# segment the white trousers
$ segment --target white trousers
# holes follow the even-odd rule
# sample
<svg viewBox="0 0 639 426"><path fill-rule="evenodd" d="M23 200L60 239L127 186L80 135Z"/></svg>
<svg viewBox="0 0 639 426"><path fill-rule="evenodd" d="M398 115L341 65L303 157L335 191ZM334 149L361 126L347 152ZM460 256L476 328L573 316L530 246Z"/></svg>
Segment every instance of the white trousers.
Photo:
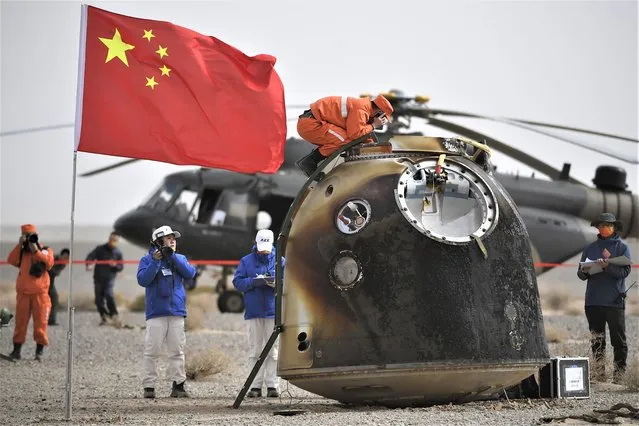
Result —
<svg viewBox="0 0 639 426"><path fill-rule="evenodd" d="M146 330L145 345L143 361L143 369L144 373L143 382L143 388L155 388L158 376L157 371L157 362L162 354L164 346L166 345L168 362L167 375L171 380L180 383L186 381L185 366L184 348L186 340L183 317L175 316L160 317L152 318L146 321Z"/></svg>
<svg viewBox="0 0 639 426"><path fill-rule="evenodd" d="M262 318L251 319L246 320L248 329L249 356L247 365L250 372L255 365L261 353L273 332L274 326L274 319ZM279 335L268 354L253 382L250 388L256 388L261 389L264 382L266 382L266 387L278 388L279 382L277 375L278 343Z"/></svg>

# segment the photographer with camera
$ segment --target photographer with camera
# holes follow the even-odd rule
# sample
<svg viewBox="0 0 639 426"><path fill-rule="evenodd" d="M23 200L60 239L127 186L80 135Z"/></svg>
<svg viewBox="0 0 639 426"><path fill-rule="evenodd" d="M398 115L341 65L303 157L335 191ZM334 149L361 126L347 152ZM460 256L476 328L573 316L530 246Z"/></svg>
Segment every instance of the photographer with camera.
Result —
<svg viewBox="0 0 639 426"><path fill-rule="evenodd" d="M176 239L182 235L177 231L172 230L170 226L161 226L152 233L151 246L147 254L140 261L137 274L138 284L145 288L146 320L146 332L143 367L144 375L142 382L144 390L144 398L155 398L155 387L157 380L157 361L162 353L163 347L166 343L169 364L167 372L172 381L171 397L189 397L184 387L186 379L184 349L186 338L185 334L186 296L184 281L193 278L197 270L189 263L184 255L176 253Z"/></svg>
<svg viewBox="0 0 639 426"><path fill-rule="evenodd" d="M53 250L40 244L35 225L26 224L21 226L21 235L17 244L8 255L7 262L20 269L16 281L16 300L15 327L13 339L14 347L10 357L17 360L21 358L21 348L25 341L29 320L33 314L33 336L37 345L35 359L40 361L43 354L44 346L48 345L47 325L51 303L48 293L50 284L49 271L54 263L54 257Z"/></svg>

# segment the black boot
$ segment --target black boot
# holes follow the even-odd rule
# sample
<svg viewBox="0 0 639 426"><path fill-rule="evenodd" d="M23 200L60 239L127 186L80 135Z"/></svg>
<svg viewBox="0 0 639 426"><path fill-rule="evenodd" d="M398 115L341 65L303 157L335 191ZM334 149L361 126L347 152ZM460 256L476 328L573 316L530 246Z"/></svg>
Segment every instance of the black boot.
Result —
<svg viewBox="0 0 639 426"><path fill-rule="evenodd" d="M304 173L308 178L316 170L320 162L326 158L319 152L319 148L317 148L296 162L296 164Z"/></svg>
<svg viewBox="0 0 639 426"><path fill-rule="evenodd" d="M40 361L43 355L43 351L44 345L38 344L37 344L35 356L35 360Z"/></svg>
<svg viewBox="0 0 639 426"><path fill-rule="evenodd" d="M21 359L21 355L20 353L22 344L18 344L14 343L14 348L11 354L10 355L11 358L17 360Z"/></svg>
<svg viewBox="0 0 639 426"><path fill-rule="evenodd" d="M190 397L184 388L185 381L179 384L178 384L174 381L172 387L172 391L170 395L172 397Z"/></svg>
<svg viewBox="0 0 639 426"><path fill-rule="evenodd" d="M144 388L144 398L148 398L151 399L155 398L155 389L153 388L147 387L149 388Z"/></svg>

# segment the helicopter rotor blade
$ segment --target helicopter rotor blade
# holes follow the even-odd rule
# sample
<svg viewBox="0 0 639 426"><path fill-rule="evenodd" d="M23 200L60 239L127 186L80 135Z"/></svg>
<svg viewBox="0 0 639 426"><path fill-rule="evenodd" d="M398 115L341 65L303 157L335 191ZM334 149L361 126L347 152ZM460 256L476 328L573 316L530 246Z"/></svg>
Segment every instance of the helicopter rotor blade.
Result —
<svg viewBox="0 0 639 426"><path fill-rule="evenodd" d="M580 147L606 156L612 158L628 163L633 164L639 164L639 161L630 159L602 150L581 143L568 138L557 135L550 132L534 128L534 127L505 119L506 120L501 121L507 124L549 137L557 139L572 145Z"/></svg>
<svg viewBox="0 0 639 426"><path fill-rule="evenodd" d="M467 128L458 124L430 117L428 120L428 124L435 126L478 141L485 140L489 147L501 152L542 173L547 175L553 179L560 175L560 171L550 165L515 148L479 132ZM583 183L569 176L568 180L572 183L583 185Z"/></svg>
<svg viewBox="0 0 639 426"><path fill-rule="evenodd" d="M29 128L3 132L0 133L0 137L10 136L28 133L51 130L55 130L65 128L74 128L74 123L69 124L62 124L46 126Z"/></svg>
<svg viewBox="0 0 639 426"><path fill-rule="evenodd" d="M523 124L553 128L562 130L566 130L588 134L607 137L637 143L639 143L639 140L623 136L601 132L580 128L558 125L547 123L525 120L515 118L499 117L493 117L470 113L449 110L437 109L428 109L427 111L431 114L435 114L455 116L471 118L475 118L491 120L511 124L515 122Z"/></svg>
<svg viewBox="0 0 639 426"><path fill-rule="evenodd" d="M114 164L87 172L79 175L81 177L87 177L99 174L100 173L114 169L137 161L140 161L140 159L129 159Z"/></svg>

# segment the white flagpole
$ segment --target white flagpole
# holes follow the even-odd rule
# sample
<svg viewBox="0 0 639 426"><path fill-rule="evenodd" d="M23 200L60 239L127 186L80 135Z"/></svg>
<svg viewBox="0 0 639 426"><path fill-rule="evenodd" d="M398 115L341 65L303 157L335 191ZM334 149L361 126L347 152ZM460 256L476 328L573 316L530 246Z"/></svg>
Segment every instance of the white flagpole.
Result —
<svg viewBox="0 0 639 426"><path fill-rule="evenodd" d="M81 4L81 18L79 48L78 73L78 80L76 98L76 108L73 163L72 191L71 212L71 219L69 265L68 312L68 329L67 333L68 345L65 409L65 419L70 421L72 413L72 391L73 369L73 341L74 319L75 308L73 305L72 293L73 281L74 225L77 169L77 151L80 139L82 120L82 109L84 78L86 39L87 13L87 5Z"/></svg>

